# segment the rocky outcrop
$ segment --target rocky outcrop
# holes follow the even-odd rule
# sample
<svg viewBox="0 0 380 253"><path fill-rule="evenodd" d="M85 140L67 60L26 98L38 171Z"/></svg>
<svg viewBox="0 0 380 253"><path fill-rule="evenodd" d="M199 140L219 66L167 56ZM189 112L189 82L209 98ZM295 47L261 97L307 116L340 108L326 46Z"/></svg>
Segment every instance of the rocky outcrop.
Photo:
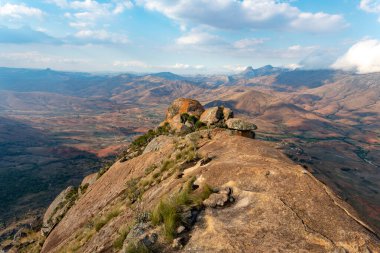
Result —
<svg viewBox="0 0 380 253"><path fill-rule="evenodd" d="M233 118L226 121L227 128L234 130L245 131L252 131L257 129L257 126L252 123L246 121L241 119Z"/></svg>
<svg viewBox="0 0 380 253"><path fill-rule="evenodd" d="M251 138L255 138L255 134L254 130L258 129L256 128L258 127L254 124L241 119L233 118L230 119L225 122L225 123L228 129L232 130L233 132L234 133L241 136Z"/></svg>
<svg viewBox="0 0 380 253"><path fill-rule="evenodd" d="M212 125L213 125L223 120L224 118L223 108L221 107L212 107L205 110L200 117L200 121L201 121L209 126Z"/></svg>
<svg viewBox="0 0 380 253"><path fill-rule="evenodd" d="M155 138L150 142L149 143L144 150L143 153L144 154L151 152L157 151L173 142L173 138L169 136L162 135Z"/></svg>
<svg viewBox="0 0 380 253"><path fill-rule="evenodd" d="M204 109L204 107L196 100L191 99L187 98L179 98L175 100L174 100L170 106L168 108L166 116L166 120L171 120L174 116L183 114L184 113L195 116L199 118L202 113L203 113Z"/></svg>
<svg viewBox="0 0 380 253"><path fill-rule="evenodd" d="M196 122L204 111L204 107L197 101L192 99L186 98L180 98L173 101L172 103L168 108L165 121L161 125L167 122L174 131L179 132L185 132L194 127Z"/></svg>
<svg viewBox="0 0 380 253"><path fill-rule="evenodd" d="M77 190L72 186L70 186L60 193L50 205L44 215L43 220L41 231L44 236L47 236L55 226L59 223L66 213L74 203L76 199L78 194Z"/></svg>

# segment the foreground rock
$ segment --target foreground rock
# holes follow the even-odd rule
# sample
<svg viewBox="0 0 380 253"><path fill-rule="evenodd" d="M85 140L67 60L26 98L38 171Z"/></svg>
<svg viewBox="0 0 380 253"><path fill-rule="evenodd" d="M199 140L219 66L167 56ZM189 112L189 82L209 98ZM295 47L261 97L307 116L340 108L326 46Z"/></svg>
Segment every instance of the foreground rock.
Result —
<svg viewBox="0 0 380 253"><path fill-rule="evenodd" d="M126 189L126 182L145 177L147 168L165 161L180 147L182 138L123 163L116 163L100 178L91 186L91 190L81 197L46 239L42 252L58 252L71 247L80 247L80 252L111 252L115 240L119 238L124 226L135 228L130 236L148 244L158 252L172 252L174 248L180 252L325 252L333 252L337 249L343 249L347 252L379 252L380 242L367 226L357 216L356 212L347 204L340 199L327 187L317 180L300 166L295 164L275 148L274 144L230 134L227 130L215 128L209 132L209 139L206 131L199 133L197 153L203 157L212 157L211 161L184 169L182 178L178 178L174 175L163 178L152 186L148 187L142 195L141 200L133 205L123 204L123 211L106 223L97 231L88 226L101 217L105 217L113 210L117 196L121 196ZM162 231L149 225L133 225L139 214L153 210L165 196L170 196L181 188L185 182L193 177L197 178L197 184L200 190L206 184L220 190L211 195L205 203L205 209L193 220L194 226L176 236L173 243L168 244ZM82 235L88 235L88 239L84 240ZM150 237L154 232L158 237Z"/></svg>

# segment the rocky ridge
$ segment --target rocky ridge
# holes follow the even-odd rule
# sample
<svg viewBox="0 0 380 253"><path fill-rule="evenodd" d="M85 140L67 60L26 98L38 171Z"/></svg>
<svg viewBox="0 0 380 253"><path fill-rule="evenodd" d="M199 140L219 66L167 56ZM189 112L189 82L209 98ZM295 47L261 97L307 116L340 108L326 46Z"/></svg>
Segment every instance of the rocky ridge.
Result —
<svg viewBox="0 0 380 253"><path fill-rule="evenodd" d="M176 99L169 108L165 121L156 129L137 139L120 160L94 177L87 178L78 189L78 194L72 194L72 188L65 190L52 204L45 215L44 221L60 212L60 219L51 228L32 243L14 248L8 252L89 252L282 252L379 252L380 240L371 228L359 219L355 211L302 167L295 164L279 151L274 144L254 139L255 124L234 118L231 110L223 107L204 108L198 101L187 99Z"/></svg>

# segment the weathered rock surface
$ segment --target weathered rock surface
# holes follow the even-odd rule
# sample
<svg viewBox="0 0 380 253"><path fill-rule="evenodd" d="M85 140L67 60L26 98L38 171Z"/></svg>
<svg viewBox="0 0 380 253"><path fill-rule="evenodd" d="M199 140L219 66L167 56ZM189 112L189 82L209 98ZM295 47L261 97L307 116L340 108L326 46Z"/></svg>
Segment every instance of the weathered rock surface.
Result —
<svg viewBox="0 0 380 253"><path fill-rule="evenodd" d="M69 186L69 187L62 191L54 200L50 205L44 215L43 220L41 231L44 236L47 236L51 231L60 221L66 213L72 204L70 198L69 200L70 195L74 194L74 191L76 195L76 191L73 186Z"/></svg>
<svg viewBox="0 0 380 253"><path fill-rule="evenodd" d="M89 185L89 186L93 184L97 179L98 174L97 173L93 173L89 175L84 178L81 183L81 186L88 185Z"/></svg>
<svg viewBox="0 0 380 253"><path fill-rule="evenodd" d="M139 204L133 208L126 206L123 212L106 224L86 241L81 241L79 252L112 252L112 245L122 225L133 224L133 217L142 210L149 211L156 206L163 197L171 194L193 176L201 180L197 180L198 185L206 184L221 189L217 194L221 194L224 204L227 195L233 196L234 202L219 208L206 207L194 222L196 222L186 242L182 237L176 237L173 246L181 252L330 252L342 248L349 252L379 252L380 242L368 226L359 219L356 213L350 206L340 199L328 188L300 166L295 164L275 148L274 144L229 134L227 130L213 129L210 133L210 138L199 138L199 154L204 157L208 156L214 158L206 164L185 169L183 177L178 179L174 174L146 190ZM144 169L164 160L176 150L175 144L169 144L156 151L149 152L123 163L117 162L100 178L91 186L91 190L81 197L49 235L44 244L42 252L56 252L69 245L78 245L77 239L97 215L107 213L112 202L125 191L126 181L144 176ZM173 252L173 247L165 247L159 252ZM158 233L158 243L162 242Z"/></svg>
<svg viewBox="0 0 380 253"><path fill-rule="evenodd" d="M157 151L162 148L168 145L173 142L173 137L165 136L164 134L153 139L146 147L143 152L143 154L149 153L150 152Z"/></svg>
<svg viewBox="0 0 380 253"><path fill-rule="evenodd" d="M187 98L179 98L175 100L174 100L167 110L166 119L166 120L170 120L171 119L175 116L179 114L188 113L189 115L193 115L199 118L202 113L203 113L204 109L204 107L196 100L191 99Z"/></svg>
<svg viewBox="0 0 380 253"><path fill-rule="evenodd" d="M228 120L227 119L226 124L229 129L243 131L250 131L258 129L256 128L258 127L254 124L246 121L242 119L234 118L232 118Z"/></svg>
<svg viewBox="0 0 380 253"><path fill-rule="evenodd" d="M224 120L227 120L234 117L234 113L233 112L230 108L223 108L223 116Z"/></svg>
<svg viewBox="0 0 380 253"><path fill-rule="evenodd" d="M223 107L212 107L205 110L200 117L200 120L209 126L210 125L215 124L224 119Z"/></svg>

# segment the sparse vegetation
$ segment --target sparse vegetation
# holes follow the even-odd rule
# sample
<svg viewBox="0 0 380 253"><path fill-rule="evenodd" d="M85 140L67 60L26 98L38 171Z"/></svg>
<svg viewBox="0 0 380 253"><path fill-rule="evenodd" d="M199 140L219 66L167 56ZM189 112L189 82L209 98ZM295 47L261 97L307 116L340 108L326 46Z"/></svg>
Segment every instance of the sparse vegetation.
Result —
<svg viewBox="0 0 380 253"><path fill-rule="evenodd" d="M105 173L106 173L113 164L113 162L107 162L98 172L97 179L98 179Z"/></svg>
<svg viewBox="0 0 380 253"><path fill-rule="evenodd" d="M87 183L85 184L80 186L80 190L81 194L84 194L87 190L88 186L89 188L89 183Z"/></svg>
<svg viewBox="0 0 380 253"><path fill-rule="evenodd" d="M203 187L199 192L200 193L195 193L192 186L195 179L196 178L192 178L184 185L180 192L168 198L161 200L159 204L154 208L151 219L153 225L158 225L163 224L164 232L165 237L169 240L171 240L175 237L176 233L176 229L181 223L185 223L181 215L184 210L188 207L201 207L203 199L207 199L212 192L212 189L208 186Z"/></svg>
<svg viewBox="0 0 380 253"><path fill-rule="evenodd" d="M150 130L146 133L145 134L140 136L133 141L130 146L131 150L134 151L142 151L143 148L153 139L158 136L163 135L168 135L170 132L170 127L169 123L165 123L164 125L159 127L154 130Z"/></svg>
<svg viewBox="0 0 380 253"><path fill-rule="evenodd" d="M95 221L94 225L95 229L97 232L101 229L112 219L118 216L121 212L120 208L117 207L109 212L106 216L100 219Z"/></svg>
<svg viewBox="0 0 380 253"><path fill-rule="evenodd" d="M126 227L128 228L123 228L117 233L119 234L117 238L115 240L113 244L113 248L117 250L118 250L122 249L123 245L124 242L130 230L130 227Z"/></svg>
<svg viewBox="0 0 380 253"><path fill-rule="evenodd" d="M131 204L132 204L138 200L141 196L143 193L143 189L140 189L140 187L138 185L140 181L140 178L136 178L129 180L126 184L126 189L125 196L127 197Z"/></svg>
<svg viewBox="0 0 380 253"><path fill-rule="evenodd" d="M147 246L140 242L136 243L130 243L127 247L125 251L125 253L150 253L152 252Z"/></svg>

